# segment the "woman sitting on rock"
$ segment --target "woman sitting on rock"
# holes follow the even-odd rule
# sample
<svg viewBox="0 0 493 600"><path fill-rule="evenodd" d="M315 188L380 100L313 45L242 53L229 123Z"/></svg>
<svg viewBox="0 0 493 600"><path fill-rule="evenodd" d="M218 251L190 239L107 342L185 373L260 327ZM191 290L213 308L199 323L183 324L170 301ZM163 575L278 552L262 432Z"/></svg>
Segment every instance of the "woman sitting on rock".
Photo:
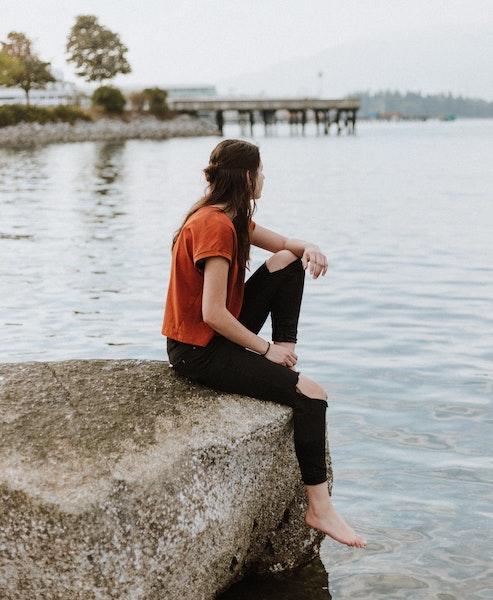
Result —
<svg viewBox="0 0 493 600"><path fill-rule="evenodd" d="M298 356L294 352L306 269L315 279L327 272L327 259L316 245L281 235L256 224L252 219L265 180L258 147L245 141L224 140L212 151L209 164L204 171L208 184L207 192L191 209L173 240L172 266L162 333L166 336L169 359L175 371L191 380L220 391L245 395L290 406L294 412L294 437L296 453L308 499L306 523L348 546L363 547L366 542L335 512L328 490L326 460L326 393L319 384L295 371ZM248 265L251 244L271 252L272 256L245 282L245 271ZM270 313L272 321L272 343L257 335Z"/></svg>

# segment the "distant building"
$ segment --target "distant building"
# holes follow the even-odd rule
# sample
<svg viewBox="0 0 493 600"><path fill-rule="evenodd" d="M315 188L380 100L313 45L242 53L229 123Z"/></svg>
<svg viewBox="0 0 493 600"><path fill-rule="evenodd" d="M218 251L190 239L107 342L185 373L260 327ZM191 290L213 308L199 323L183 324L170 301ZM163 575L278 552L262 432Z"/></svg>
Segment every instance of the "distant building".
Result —
<svg viewBox="0 0 493 600"><path fill-rule="evenodd" d="M169 108L173 111L174 102L184 100L208 100L217 98L217 92L215 86L198 86L184 86L170 87L166 88L167 96L167 103ZM216 115L215 111L202 110L195 113L200 118L208 121L211 125L215 124Z"/></svg>
<svg viewBox="0 0 493 600"><path fill-rule="evenodd" d="M64 81L62 72L54 71L53 75L57 78L56 82L46 84L46 89L32 89L29 94L29 102L33 105L45 107L51 107L61 105L90 106L90 94L85 93L76 87L75 83ZM218 97L215 86L198 86L182 86L165 88L168 96L168 100L199 98L201 99ZM0 105L13 104L26 104L26 93L20 88L11 88L0 86ZM128 94L135 90L129 89L123 91Z"/></svg>
<svg viewBox="0 0 493 600"><path fill-rule="evenodd" d="M170 87L166 88L168 99L173 100L173 99L198 98L211 98L217 96L217 92L215 86L179 86L177 87Z"/></svg>
<svg viewBox="0 0 493 600"><path fill-rule="evenodd" d="M76 105L78 102L79 93L76 88L75 83L64 81L62 72L53 72L54 77L57 77L57 81L51 83L47 83L45 89L32 89L29 93L29 100L30 104L38 106L49 107L61 105ZM26 95L24 90L20 88L8 87L1 86L0 89L0 105L13 104L26 104Z"/></svg>

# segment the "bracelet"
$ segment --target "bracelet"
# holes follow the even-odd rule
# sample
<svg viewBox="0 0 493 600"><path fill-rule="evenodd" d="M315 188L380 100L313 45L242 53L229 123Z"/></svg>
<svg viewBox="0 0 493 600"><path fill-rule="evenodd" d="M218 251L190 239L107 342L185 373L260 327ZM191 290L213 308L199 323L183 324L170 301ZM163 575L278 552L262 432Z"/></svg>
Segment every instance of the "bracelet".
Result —
<svg viewBox="0 0 493 600"><path fill-rule="evenodd" d="M261 357L265 357L269 350L270 350L270 346L271 346L270 342L268 342L268 346L266 350L263 354L260 354Z"/></svg>

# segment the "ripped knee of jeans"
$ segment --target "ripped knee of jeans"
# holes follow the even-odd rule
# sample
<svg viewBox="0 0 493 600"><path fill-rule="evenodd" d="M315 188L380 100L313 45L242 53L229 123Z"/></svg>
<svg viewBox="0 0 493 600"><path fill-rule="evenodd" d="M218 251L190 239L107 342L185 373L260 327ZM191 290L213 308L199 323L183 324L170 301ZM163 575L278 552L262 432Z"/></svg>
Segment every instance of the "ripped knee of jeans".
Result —
<svg viewBox="0 0 493 600"><path fill-rule="evenodd" d="M299 260L297 256L289 250L280 250L280 251L271 256L265 263L268 270L271 273L281 270L285 268L297 260Z"/></svg>
<svg viewBox="0 0 493 600"><path fill-rule="evenodd" d="M328 399L327 393L325 391L318 383L308 378L304 377L300 375L296 388L297 392L309 398L325 401L325 403Z"/></svg>

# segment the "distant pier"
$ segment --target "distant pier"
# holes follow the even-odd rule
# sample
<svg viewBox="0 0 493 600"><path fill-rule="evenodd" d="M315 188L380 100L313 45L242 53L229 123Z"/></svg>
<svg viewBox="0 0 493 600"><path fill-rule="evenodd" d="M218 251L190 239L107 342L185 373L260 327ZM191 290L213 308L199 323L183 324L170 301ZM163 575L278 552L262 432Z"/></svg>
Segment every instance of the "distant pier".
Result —
<svg viewBox="0 0 493 600"><path fill-rule="evenodd" d="M252 135L255 122L262 122L267 136L278 122L289 122L294 132L305 134L305 126L309 119L315 121L317 133L323 132L324 135L329 135L331 129L335 129L338 136L343 133L354 134L357 115L360 105L359 99L346 99L338 100L330 99L308 98L266 99L265 98L235 99L209 98L205 99L187 99L179 98L167 100L171 110L179 113L197 116L204 115L214 115L219 132L223 136L223 129L228 116L232 114L243 128L249 127Z"/></svg>

